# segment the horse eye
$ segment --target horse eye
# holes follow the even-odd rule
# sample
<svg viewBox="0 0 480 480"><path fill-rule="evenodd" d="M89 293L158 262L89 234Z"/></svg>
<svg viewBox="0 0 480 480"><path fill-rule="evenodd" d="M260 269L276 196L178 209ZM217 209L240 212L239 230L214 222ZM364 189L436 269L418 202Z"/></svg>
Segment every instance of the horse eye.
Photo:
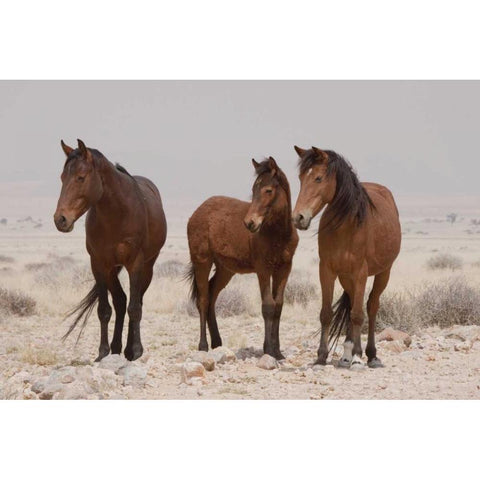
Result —
<svg viewBox="0 0 480 480"><path fill-rule="evenodd" d="M315 180L316 183L320 183L322 179L322 177L317 177Z"/></svg>
<svg viewBox="0 0 480 480"><path fill-rule="evenodd" d="M271 189L267 189L264 191L268 194L272 194L273 190Z"/></svg>
<svg viewBox="0 0 480 480"><path fill-rule="evenodd" d="M78 182L84 182L85 178L84 176L78 176L77 179Z"/></svg>

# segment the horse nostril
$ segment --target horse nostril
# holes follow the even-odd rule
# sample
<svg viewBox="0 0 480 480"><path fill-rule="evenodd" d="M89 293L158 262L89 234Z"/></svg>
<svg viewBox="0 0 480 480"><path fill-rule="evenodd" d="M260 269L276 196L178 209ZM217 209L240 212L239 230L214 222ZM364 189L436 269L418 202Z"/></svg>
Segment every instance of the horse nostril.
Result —
<svg viewBox="0 0 480 480"><path fill-rule="evenodd" d="M66 219L63 215L59 217L58 222L59 224L63 224L62 225L66 223Z"/></svg>
<svg viewBox="0 0 480 480"><path fill-rule="evenodd" d="M298 214L297 217L297 222L302 222L304 220L304 216L302 214Z"/></svg>

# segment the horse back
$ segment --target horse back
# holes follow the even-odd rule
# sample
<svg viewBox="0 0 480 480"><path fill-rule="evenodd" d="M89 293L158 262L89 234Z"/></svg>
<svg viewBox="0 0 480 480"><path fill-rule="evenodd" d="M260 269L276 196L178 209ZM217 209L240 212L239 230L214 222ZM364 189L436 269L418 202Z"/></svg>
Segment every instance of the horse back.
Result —
<svg viewBox="0 0 480 480"><path fill-rule="evenodd" d="M230 197L216 196L208 199L198 207L189 220L187 226L187 232L191 256L194 263L208 261L206 260L218 261L231 270L240 272L247 271L252 271L253 267L251 259L251 234L243 224L243 220L249 208L249 203Z"/></svg>

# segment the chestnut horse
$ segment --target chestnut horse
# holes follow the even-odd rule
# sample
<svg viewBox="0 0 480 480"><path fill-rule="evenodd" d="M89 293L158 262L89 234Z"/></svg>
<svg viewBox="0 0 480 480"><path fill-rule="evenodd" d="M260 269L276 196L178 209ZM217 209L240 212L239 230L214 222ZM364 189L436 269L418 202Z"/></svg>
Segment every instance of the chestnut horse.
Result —
<svg viewBox="0 0 480 480"><path fill-rule="evenodd" d="M207 322L210 333L212 349L222 345L215 314L215 303L220 292L229 282L235 274L256 273L258 278L262 301L262 310L265 326L264 352L278 359L284 358L280 350L279 327L283 303L284 291L291 269L292 261L298 242L298 235L292 223L290 190L288 180L273 158L270 158L260 163L252 160L257 176L252 189L252 202L250 203L227 197L217 196L209 198L195 211L189 220L187 229L191 260L190 278L192 283L192 300L196 302L200 316L200 335L199 350L208 351L206 332ZM209 281L209 274L215 264L215 273Z"/></svg>
<svg viewBox="0 0 480 480"><path fill-rule="evenodd" d="M129 323L125 357L132 361L140 357L143 351L140 335L143 297L151 281L154 264L166 239L166 221L159 192L153 183L145 177L132 176L121 166L110 163L99 151L87 148L80 139L76 150L68 146L62 140L61 145L67 157L61 177L62 188L54 218L57 229L62 232L71 232L77 219L88 211L86 219L86 247L91 259L91 267L95 280L95 285L84 299L68 316L77 314L64 339L70 334L80 321L84 317L79 337L97 300L101 332L98 361L110 353L120 354L122 350L122 335L126 306L126 296L117 276L123 266L128 270L130 285L130 298L128 306ZM113 339L110 347L108 340L108 325L112 312L107 293L111 293L116 316Z"/></svg>
<svg viewBox="0 0 480 480"><path fill-rule="evenodd" d="M400 251L401 233L398 211L391 192L384 186L374 183L360 183L350 164L340 155L332 151L315 148L304 150L295 146L298 155L301 187L293 215L295 226L302 230L308 229L311 220L327 205L321 218L318 233L319 269L322 294L321 325L321 339L316 363L325 364L329 353L328 343L336 343L345 325L346 335L343 354L338 366L345 367L362 363L361 329L364 320L363 307L367 276L376 276L367 303L369 327L366 351L368 366L374 368L384 366L376 356L375 337L375 323L381 295L388 283L392 265ZM332 306L335 281L338 276L344 292L333 311ZM332 331L329 330L333 319Z"/></svg>

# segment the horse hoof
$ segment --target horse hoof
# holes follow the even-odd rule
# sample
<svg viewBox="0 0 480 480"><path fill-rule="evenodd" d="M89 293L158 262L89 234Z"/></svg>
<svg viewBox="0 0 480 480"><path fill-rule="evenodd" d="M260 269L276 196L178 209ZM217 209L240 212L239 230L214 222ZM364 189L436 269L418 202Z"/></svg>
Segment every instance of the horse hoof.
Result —
<svg viewBox="0 0 480 480"><path fill-rule="evenodd" d="M285 360L285 356L280 352L277 352L275 355L275 359L281 361L281 360Z"/></svg>
<svg viewBox="0 0 480 480"><path fill-rule="evenodd" d="M314 365L325 365L327 364L326 359L317 358L317 359L314 363Z"/></svg>
<svg viewBox="0 0 480 480"><path fill-rule="evenodd" d="M367 364L369 368L383 368L384 366L380 359L379 359L376 357L371 360L369 360Z"/></svg>
<svg viewBox="0 0 480 480"><path fill-rule="evenodd" d="M355 371L361 371L365 370L365 366L363 363L359 362L355 362L350 365L350 370Z"/></svg>
<svg viewBox="0 0 480 480"><path fill-rule="evenodd" d="M111 350L106 350L99 352L99 354L95 360L95 362L99 362L104 358L109 355L110 351Z"/></svg>
<svg viewBox="0 0 480 480"><path fill-rule="evenodd" d="M350 360L346 358L342 358L338 361L337 366L339 368L350 368L351 366L351 360Z"/></svg>
<svg viewBox="0 0 480 480"><path fill-rule="evenodd" d="M125 358L130 361L134 361L141 357L143 353L143 348L141 345L140 347L126 348L124 352Z"/></svg>

